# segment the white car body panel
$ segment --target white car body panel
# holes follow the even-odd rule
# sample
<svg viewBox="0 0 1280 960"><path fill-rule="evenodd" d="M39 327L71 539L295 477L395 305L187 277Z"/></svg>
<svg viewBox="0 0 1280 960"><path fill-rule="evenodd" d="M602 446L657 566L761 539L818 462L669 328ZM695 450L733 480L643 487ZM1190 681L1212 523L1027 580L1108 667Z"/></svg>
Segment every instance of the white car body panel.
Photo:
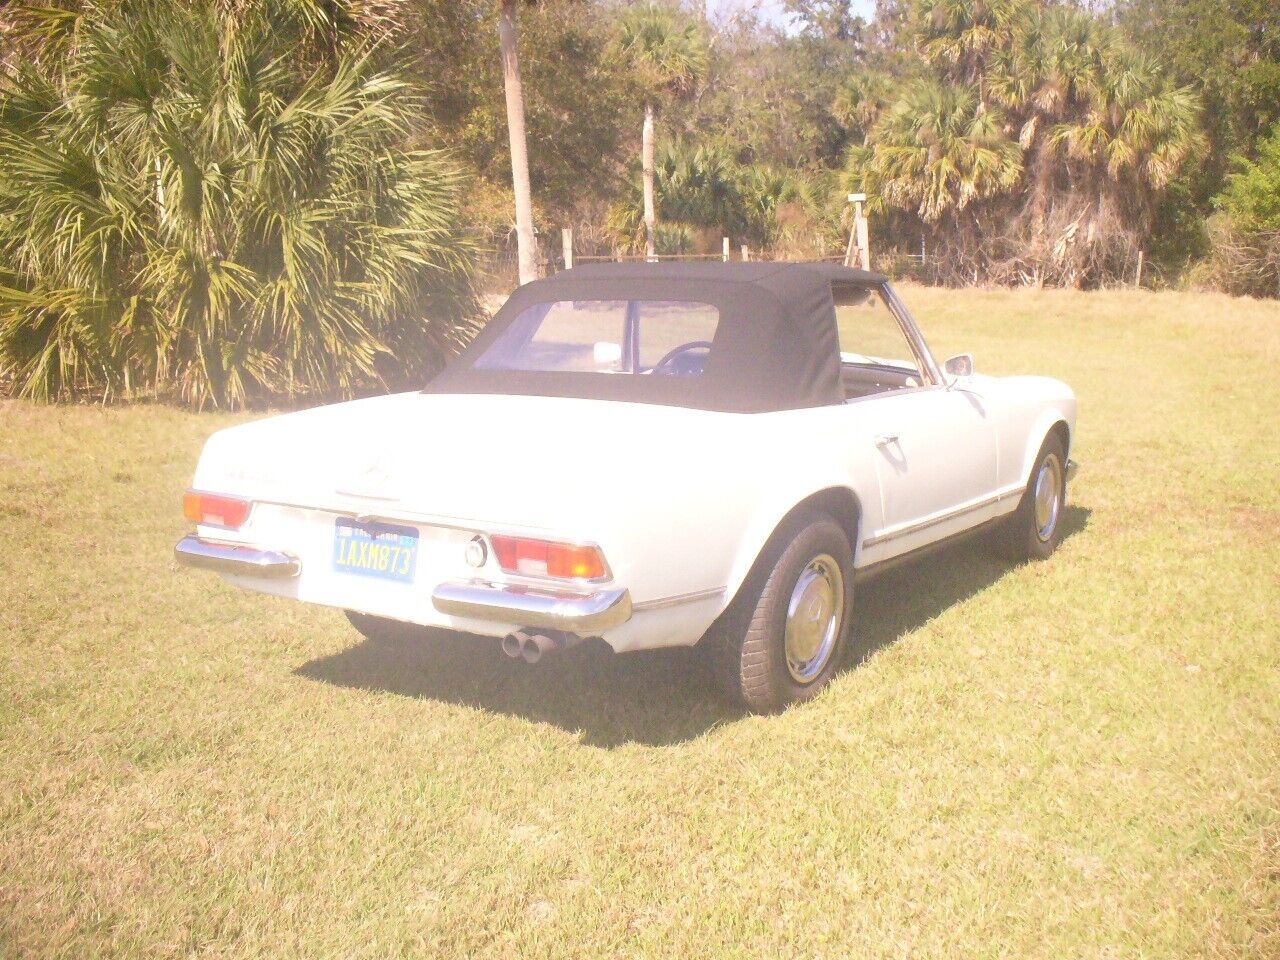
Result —
<svg viewBox="0 0 1280 960"><path fill-rule="evenodd" d="M1055 423L1074 430L1075 401L1068 387L1048 378L972 376L946 387L923 386L816 408L747 414L599 400L528 396L398 394L282 415L227 429L211 436L200 459L192 488L255 501L249 521L236 531L201 525L199 537L287 552L301 561L301 575L284 580L225 574L236 585L290 598L482 635L502 636L523 624L455 617L434 608L431 590L443 581L479 576L498 584L529 582L500 573L491 554L481 571L464 561L465 546L476 534L517 533L600 545L610 568L611 584L626 586L634 609L630 619L601 633L615 651L694 644L730 602L777 524L803 499L827 489L847 490L859 507L854 567L868 568L1015 510L1036 452ZM416 579L412 584L378 581L332 570L333 521L339 517L371 517L413 526L421 532Z"/></svg>

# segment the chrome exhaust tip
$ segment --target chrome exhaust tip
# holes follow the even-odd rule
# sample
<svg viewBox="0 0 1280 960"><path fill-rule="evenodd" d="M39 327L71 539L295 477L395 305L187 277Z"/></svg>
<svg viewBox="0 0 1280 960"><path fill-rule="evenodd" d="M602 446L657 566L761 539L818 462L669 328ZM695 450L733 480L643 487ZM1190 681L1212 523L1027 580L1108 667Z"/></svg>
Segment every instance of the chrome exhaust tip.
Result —
<svg viewBox="0 0 1280 960"><path fill-rule="evenodd" d="M521 650L521 655L526 663L534 664L540 661L544 655L556 651L562 647L562 643L555 637L536 633L528 636Z"/></svg>
<svg viewBox="0 0 1280 960"><path fill-rule="evenodd" d="M516 632L506 635L501 642L501 648L503 653L510 658L517 659L521 658L523 649L526 645L527 639L526 635L521 632Z"/></svg>
<svg viewBox="0 0 1280 960"><path fill-rule="evenodd" d="M506 635L501 642L501 648L504 654L514 659L522 659L529 664L536 664L546 655L570 648L581 642L583 638L575 634L566 632L525 628Z"/></svg>

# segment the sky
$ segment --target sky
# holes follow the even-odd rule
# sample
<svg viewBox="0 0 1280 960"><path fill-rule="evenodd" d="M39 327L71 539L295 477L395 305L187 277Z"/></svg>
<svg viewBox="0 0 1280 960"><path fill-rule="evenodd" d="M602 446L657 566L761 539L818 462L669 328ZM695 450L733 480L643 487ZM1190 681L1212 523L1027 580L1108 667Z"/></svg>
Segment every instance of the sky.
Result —
<svg viewBox="0 0 1280 960"><path fill-rule="evenodd" d="M760 11L765 18L785 27L786 19L780 0L706 0L708 9L714 17L751 5L757 1L760 5ZM874 0L850 0L850 5L854 12L869 19L874 12L875 5Z"/></svg>

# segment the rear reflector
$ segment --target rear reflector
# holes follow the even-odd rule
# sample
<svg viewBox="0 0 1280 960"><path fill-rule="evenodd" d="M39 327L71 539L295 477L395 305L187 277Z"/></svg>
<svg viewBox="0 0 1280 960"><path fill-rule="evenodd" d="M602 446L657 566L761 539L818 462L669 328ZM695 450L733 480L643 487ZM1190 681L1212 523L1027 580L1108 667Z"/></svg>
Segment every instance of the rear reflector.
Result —
<svg viewBox="0 0 1280 960"><path fill-rule="evenodd" d="M248 518L252 505L250 501L219 495L189 491L183 497L184 514L187 519L197 524L215 526L231 529L237 529L243 525Z"/></svg>
<svg viewBox="0 0 1280 960"><path fill-rule="evenodd" d="M606 574L604 558L597 547L499 535L492 535L490 539L495 557L504 572L527 576L593 580L603 578Z"/></svg>

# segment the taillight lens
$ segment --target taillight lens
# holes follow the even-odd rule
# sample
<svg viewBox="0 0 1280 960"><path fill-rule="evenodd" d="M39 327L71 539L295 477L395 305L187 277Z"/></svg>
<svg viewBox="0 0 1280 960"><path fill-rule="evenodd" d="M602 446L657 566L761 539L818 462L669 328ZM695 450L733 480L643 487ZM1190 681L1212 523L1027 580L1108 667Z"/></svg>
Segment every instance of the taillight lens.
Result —
<svg viewBox="0 0 1280 960"><path fill-rule="evenodd" d="M212 494L189 491L184 496L184 514L187 519L197 524L216 526L231 529L239 529L247 520L252 506L251 502L237 498Z"/></svg>
<svg viewBox="0 0 1280 960"><path fill-rule="evenodd" d="M600 579L606 576L606 568L603 556L597 547L494 534L490 539L494 554L501 569L505 572L519 575L563 579Z"/></svg>

